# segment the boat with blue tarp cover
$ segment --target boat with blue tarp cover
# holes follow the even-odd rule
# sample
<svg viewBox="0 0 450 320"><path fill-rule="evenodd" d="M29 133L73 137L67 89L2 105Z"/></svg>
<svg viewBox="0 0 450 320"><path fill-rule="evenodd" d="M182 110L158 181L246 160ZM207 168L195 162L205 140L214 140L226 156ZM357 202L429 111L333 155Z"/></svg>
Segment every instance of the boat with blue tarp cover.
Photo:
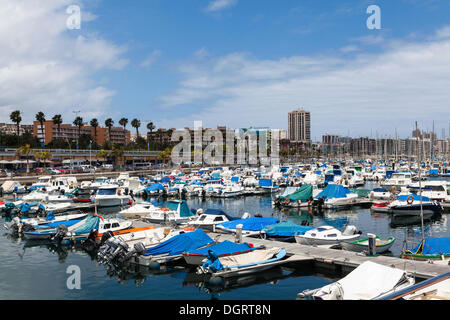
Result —
<svg viewBox="0 0 450 320"><path fill-rule="evenodd" d="M24 231L23 234L26 239L50 239L54 237L59 231L65 231L66 233L70 232L72 235L76 236L80 234L89 234L92 229L96 228L97 230L100 222L100 217L96 216L90 216L85 219L74 222L76 223L71 223L74 221L68 221L59 224L55 227L51 228L41 228L36 230L28 231Z"/></svg>
<svg viewBox="0 0 450 320"><path fill-rule="evenodd" d="M215 243L214 240L201 229L197 229L193 231L181 233L153 247L147 249L142 254L138 254L131 258L130 262L142 265L150 265L152 262L163 263L180 259L183 252L201 248Z"/></svg>
<svg viewBox="0 0 450 320"><path fill-rule="evenodd" d="M441 237L437 238L429 237L421 240L421 241L417 246L410 250L406 250L401 253L401 257L406 259L417 260L450 260L450 237Z"/></svg>
<svg viewBox="0 0 450 320"><path fill-rule="evenodd" d="M297 224L291 221L285 221L287 222L282 222L272 225L266 226L261 232L261 238L265 239L270 238L277 240L289 242L295 242L295 235L303 234L308 231L313 229L314 227L310 226L302 225Z"/></svg>
<svg viewBox="0 0 450 320"><path fill-rule="evenodd" d="M322 206L325 208L339 208L343 207L350 206L355 203L358 196L357 194L353 193L347 188L341 185L333 184L328 184L319 194L314 197L317 200L322 200L323 202Z"/></svg>
<svg viewBox="0 0 450 320"><path fill-rule="evenodd" d="M208 258L210 250L214 252L218 257L222 257L232 255L240 254L248 252L265 248L264 244L256 247L249 243L243 243L239 244L226 240L224 241L204 248L186 251L182 253L185 260L187 264L194 265L200 265Z"/></svg>
<svg viewBox="0 0 450 320"><path fill-rule="evenodd" d="M247 236L258 236L262 230L267 226L279 223L281 221L275 218L257 217L253 217L245 219L239 219L231 221L218 224L216 228L224 231L233 233L236 232L236 228L238 225L242 225L242 235Z"/></svg>

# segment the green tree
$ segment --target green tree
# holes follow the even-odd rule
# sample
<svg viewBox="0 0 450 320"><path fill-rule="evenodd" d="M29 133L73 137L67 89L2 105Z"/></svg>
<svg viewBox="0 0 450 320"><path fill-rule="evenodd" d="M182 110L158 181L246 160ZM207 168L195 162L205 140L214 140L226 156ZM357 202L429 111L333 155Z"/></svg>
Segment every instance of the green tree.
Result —
<svg viewBox="0 0 450 320"><path fill-rule="evenodd" d="M108 140L111 141L112 141L111 136L111 128L112 128L114 124L114 120L113 122L112 118L109 118L105 120L105 125L108 129Z"/></svg>
<svg viewBox="0 0 450 320"><path fill-rule="evenodd" d="M110 152L103 149L101 149L96 155L97 158L103 158L105 161L106 163L108 156L109 158Z"/></svg>
<svg viewBox="0 0 450 320"><path fill-rule="evenodd" d="M141 124L140 120L139 120L135 118L136 119L133 119L131 123L132 127L136 129L136 134L138 138L139 135L139 128L141 125Z"/></svg>
<svg viewBox="0 0 450 320"><path fill-rule="evenodd" d="M30 145L29 144L25 144L25 145L19 147L16 152L16 157L17 155L20 159L20 156L24 156L26 157L27 165L27 171L25 172L29 173L29 157L32 153L32 150Z"/></svg>
<svg viewBox="0 0 450 320"><path fill-rule="evenodd" d="M61 138L61 125L63 121L62 118L63 117L59 114L55 115L52 119L54 124L57 125L58 137Z"/></svg>
<svg viewBox="0 0 450 320"><path fill-rule="evenodd" d="M119 123L124 129L125 130L128 123L128 119L126 118L121 118L119 121Z"/></svg>
<svg viewBox="0 0 450 320"><path fill-rule="evenodd" d="M96 145L97 143L97 128L99 125L98 120L95 118L90 121L90 125L94 128L94 138Z"/></svg>
<svg viewBox="0 0 450 320"><path fill-rule="evenodd" d="M17 136L20 136L20 123L22 120L22 118L20 114L20 111L16 110L17 111L13 111L10 115L10 120L16 124L17 132Z"/></svg>
<svg viewBox="0 0 450 320"><path fill-rule="evenodd" d="M40 111L40 112L37 113L35 117L37 121L39 121L41 129L42 138L43 140L41 141L45 141L44 132L44 122L46 121L44 113Z"/></svg>
<svg viewBox="0 0 450 320"><path fill-rule="evenodd" d="M80 116L76 117L74 121L73 122L74 125L78 127L78 137L82 136L81 135L81 127L84 125L82 117L78 117Z"/></svg>

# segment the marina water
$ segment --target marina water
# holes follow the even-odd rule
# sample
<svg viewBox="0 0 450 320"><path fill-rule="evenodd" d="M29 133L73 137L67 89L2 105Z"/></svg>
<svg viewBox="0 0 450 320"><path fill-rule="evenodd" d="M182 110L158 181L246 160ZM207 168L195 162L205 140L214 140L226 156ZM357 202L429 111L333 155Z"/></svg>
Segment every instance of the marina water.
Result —
<svg viewBox="0 0 450 320"><path fill-rule="evenodd" d="M278 267L271 270L235 280L221 286L214 286L198 281L194 271L176 267L153 270L148 268L138 267L127 270L117 270L108 273L104 265L98 264L94 255L80 248L62 250L40 242L30 242L10 235L2 225L9 220L3 216L0 241L0 299L98 299L105 300L112 299L137 300L141 299L154 300L207 300L211 299L230 300L293 300L300 291L320 287L340 279L343 275L302 266L291 269ZM356 226L363 234L372 233L384 239L392 236L397 239L390 251L385 254L398 257L405 243L410 248L418 244L422 236L420 219L416 221L392 221L390 214L371 213L369 208L356 207L346 210L335 211L329 210L320 213L302 209L281 210L273 207L270 196L251 196L227 199L187 199L190 209L207 208L218 208L235 217L239 217L246 212L253 214L260 213L265 217L273 217L285 221L292 221L300 224L306 220L312 227L332 223L340 224L345 221ZM449 225L446 212L443 215L425 223L425 236L440 237L450 236ZM79 266L81 289L68 289L67 282L71 274L68 270L69 266ZM120 208L109 208L98 212L104 216L115 216ZM362 188L371 189L377 187L376 183L369 182Z"/></svg>

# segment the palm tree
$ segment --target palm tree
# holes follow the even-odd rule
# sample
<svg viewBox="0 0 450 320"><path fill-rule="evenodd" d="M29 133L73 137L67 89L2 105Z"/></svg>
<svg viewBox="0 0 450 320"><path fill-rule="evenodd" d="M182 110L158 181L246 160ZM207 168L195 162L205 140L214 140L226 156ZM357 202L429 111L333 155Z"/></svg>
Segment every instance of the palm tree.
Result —
<svg viewBox="0 0 450 320"><path fill-rule="evenodd" d="M123 148L115 147L112 152L112 153L114 157L114 162L115 166L117 164L117 160L122 158L124 154L124 150Z"/></svg>
<svg viewBox="0 0 450 320"><path fill-rule="evenodd" d="M16 110L17 111L13 111L10 115L10 118L12 122L16 123L17 129L17 136L21 135L20 134L20 123L22 120L22 118L20 114L20 111Z"/></svg>
<svg viewBox="0 0 450 320"><path fill-rule="evenodd" d="M101 149L96 155L97 158L103 158L105 161L106 163L106 160L108 157L110 153L110 152L103 149Z"/></svg>
<svg viewBox="0 0 450 320"><path fill-rule="evenodd" d="M16 156L20 157L22 155L26 156L27 164L27 173L29 173L29 161L28 157L32 154L32 150L29 144L27 144L18 148L16 152Z"/></svg>
<svg viewBox="0 0 450 320"><path fill-rule="evenodd" d="M136 119L133 119L131 123L132 127L134 127L136 130L136 134L138 138L139 135L139 130L138 130L141 125L141 123L138 119L134 118Z"/></svg>
<svg viewBox="0 0 450 320"><path fill-rule="evenodd" d="M94 128L94 139L97 144L97 128L99 125L98 120L95 118L90 121L90 125Z"/></svg>
<svg viewBox="0 0 450 320"><path fill-rule="evenodd" d="M78 117L80 116L76 117L74 121L73 122L74 125L78 127L78 139L81 135L81 128L83 125L84 124L83 121L82 117Z"/></svg>
<svg viewBox="0 0 450 320"><path fill-rule="evenodd" d="M54 124L57 125L58 133L58 137L61 137L60 127L62 123L62 116L59 114L55 115L52 119Z"/></svg>
<svg viewBox="0 0 450 320"><path fill-rule="evenodd" d="M123 125L124 130L125 130L128 123L128 119L126 118L121 118L119 121L119 123L122 127Z"/></svg>
<svg viewBox="0 0 450 320"><path fill-rule="evenodd" d="M109 141L111 141L111 128L113 127L114 123L114 122L111 118L107 118L109 119L105 120L105 125L108 129L108 133Z"/></svg>
<svg viewBox="0 0 450 320"><path fill-rule="evenodd" d="M44 113L40 111L40 112L37 113L35 117L37 121L39 121L41 128L42 138L45 143L44 130L44 122L46 121Z"/></svg>
<svg viewBox="0 0 450 320"><path fill-rule="evenodd" d="M147 134L147 139L151 138L150 139L149 143L153 142L153 134L152 136L153 131L155 128L154 124L152 123L154 122L149 122L147 125L148 133L149 131L150 135Z"/></svg>

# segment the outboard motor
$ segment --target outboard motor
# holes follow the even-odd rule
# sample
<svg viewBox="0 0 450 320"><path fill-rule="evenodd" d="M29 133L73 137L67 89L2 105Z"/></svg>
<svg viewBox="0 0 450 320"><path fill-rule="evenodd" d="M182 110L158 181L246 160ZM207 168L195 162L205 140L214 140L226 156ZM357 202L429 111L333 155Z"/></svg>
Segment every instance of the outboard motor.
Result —
<svg viewBox="0 0 450 320"><path fill-rule="evenodd" d="M103 263L111 265L119 258L126 255L128 253L129 247L127 243L120 239L115 237L111 237L105 242L105 247L98 255L100 263Z"/></svg>
<svg viewBox="0 0 450 320"><path fill-rule="evenodd" d="M60 243L62 240L67 234L68 233L68 229L66 225L61 224L57 227L55 235L53 236L51 240L56 242Z"/></svg>
<svg viewBox="0 0 450 320"><path fill-rule="evenodd" d="M92 245L90 244L96 245L96 239L98 235L98 230L94 228L95 229L92 229L87 238L84 242L85 245Z"/></svg>
<svg viewBox="0 0 450 320"><path fill-rule="evenodd" d="M342 233L344 235L350 235L359 234L357 233L362 234L362 232L361 231L357 231L356 226L352 225L347 225L349 226L346 226Z"/></svg>
<svg viewBox="0 0 450 320"><path fill-rule="evenodd" d="M9 224L5 224L5 227L12 230L12 231L16 233L20 233L22 230L23 225L19 217L14 217Z"/></svg>
<svg viewBox="0 0 450 320"><path fill-rule="evenodd" d="M122 257L119 258L119 262L122 263L126 262L127 261L132 258L135 254L137 256L142 255L145 253L146 249L143 243L141 242L137 242L139 243L134 244L134 246L133 250L132 250Z"/></svg>
<svg viewBox="0 0 450 320"><path fill-rule="evenodd" d="M112 231L108 231L104 233L101 238L99 246L101 247L102 246L106 243L107 240L113 237L114 237L114 235Z"/></svg>

